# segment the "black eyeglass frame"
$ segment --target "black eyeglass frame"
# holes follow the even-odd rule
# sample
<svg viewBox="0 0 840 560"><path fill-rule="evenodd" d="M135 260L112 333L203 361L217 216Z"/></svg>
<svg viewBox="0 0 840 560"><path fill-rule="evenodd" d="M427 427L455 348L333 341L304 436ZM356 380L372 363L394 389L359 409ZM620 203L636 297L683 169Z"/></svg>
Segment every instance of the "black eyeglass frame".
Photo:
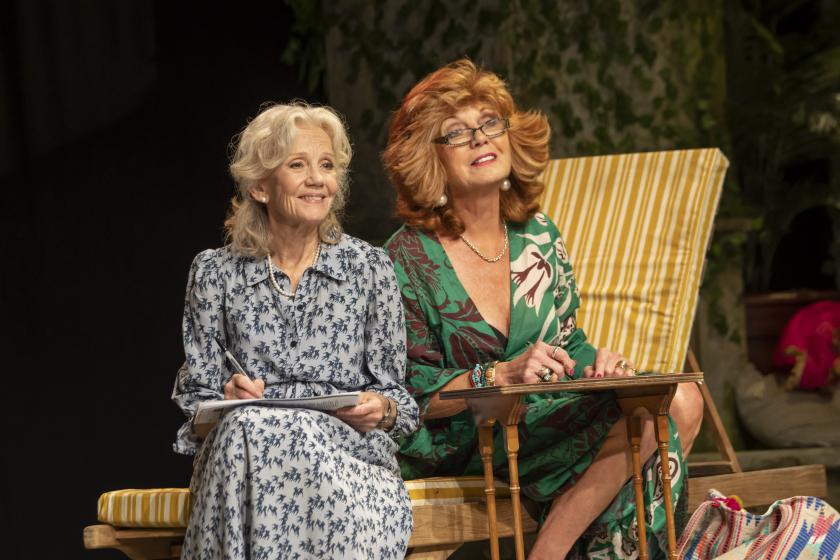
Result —
<svg viewBox="0 0 840 560"><path fill-rule="evenodd" d="M478 127L464 127L462 130L471 132L471 138L465 142L453 144L449 140L448 135L444 135L438 138L433 139L432 142L437 144L446 145L452 147L458 147L466 145L475 140L476 134L479 130L484 134L486 138L493 138L501 136L510 129L510 123L509 119L506 118L502 119L491 119ZM484 126L494 120L501 120L504 124L504 128L500 132L492 134L487 134L484 130Z"/></svg>

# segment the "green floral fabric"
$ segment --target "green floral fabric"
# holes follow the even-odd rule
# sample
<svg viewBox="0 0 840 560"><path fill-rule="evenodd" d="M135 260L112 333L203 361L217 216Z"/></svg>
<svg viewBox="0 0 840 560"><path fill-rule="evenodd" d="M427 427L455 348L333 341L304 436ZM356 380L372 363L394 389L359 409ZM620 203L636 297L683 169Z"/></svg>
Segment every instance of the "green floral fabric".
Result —
<svg viewBox="0 0 840 560"><path fill-rule="evenodd" d="M593 363L596 352L574 320L580 301L569 257L557 227L541 213L524 224L508 224L511 285L511 309L510 332L507 340L484 320L461 283L435 234L403 226L385 245L394 264L405 307L408 353L407 387L420 406L422 424L418 431L402 440L399 458L404 479L482 474L482 467L477 448L477 428L468 410L447 418L428 420L423 419L433 394L477 363L512 360L536 340L562 346L577 363L574 377L581 377L583 368ZM520 428L519 474L523 494L547 510L552 500L574 485L594 459L612 425L622 417L612 393L526 395L527 411ZM635 508L632 484L628 483L578 542L571 558L633 558L637 557ZM663 557L666 539L662 494L656 473L659 468L659 457L653 457L644 465L645 488L651 558ZM685 469L679 439L671 422L670 466L675 504L685 485ZM494 464L496 476L508 476L501 434L496 432Z"/></svg>

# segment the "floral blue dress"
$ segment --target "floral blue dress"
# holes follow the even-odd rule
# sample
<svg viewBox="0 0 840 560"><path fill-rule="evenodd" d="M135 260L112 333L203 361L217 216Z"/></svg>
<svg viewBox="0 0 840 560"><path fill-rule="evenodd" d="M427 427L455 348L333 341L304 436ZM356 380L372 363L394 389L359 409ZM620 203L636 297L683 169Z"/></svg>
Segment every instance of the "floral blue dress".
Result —
<svg viewBox="0 0 840 560"><path fill-rule="evenodd" d="M310 558L403 558L412 526L411 505L396 462L397 439L416 430L419 409L404 387L406 346L401 297L390 260L383 251L345 234L336 245L323 244L318 261L303 274L294 299L283 296L271 287L266 260L244 256L228 247L201 252L194 260L188 281L183 322L183 337L186 359L178 373L172 397L187 417L173 448L179 453L196 454L191 485L193 508L183 547L183 559ZM388 434L378 429L363 434L331 415L313 410L241 407L227 413L202 443L192 434L190 420L201 400L223 398L223 385L233 372L213 340L218 335L252 376L265 380L267 398L300 397L358 390L380 392L398 403L397 423ZM284 290L291 291L288 277L277 269L274 277Z"/></svg>

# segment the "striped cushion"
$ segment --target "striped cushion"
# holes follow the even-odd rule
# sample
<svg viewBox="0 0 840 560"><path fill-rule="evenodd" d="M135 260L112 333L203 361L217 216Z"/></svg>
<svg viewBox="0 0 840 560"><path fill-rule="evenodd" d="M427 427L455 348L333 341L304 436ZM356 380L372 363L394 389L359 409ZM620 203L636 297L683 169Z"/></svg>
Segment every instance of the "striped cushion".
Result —
<svg viewBox="0 0 840 560"><path fill-rule="evenodd" d="M464 477L435 477L405 481L406 486L413 506L445 504L453 504L477 501L483 501L486 496L484 489L484 479L480 476L466 476ZM495 480L495 494L497 498L506 498L510 496L509 486L499 481Z"/></svg>
<svg viewBox="0 0 840 560"><path fill-rule="evenodd" d="M582 300L577 321L596 346L608 347L632 357L639 369L663 372L682 371L694 315L704 259L728 161L718 149L690 150L552 160L544 173L546 188L541 201L543 211L557 224L569 250Z"/></svg>
<svg viewBox="0 0 840 560"><path fill-rule="evenodd" d="M186 527L191 505L189 488L165 488L163 489L128 489L108 492L101 495L98 504L98 521L120 527L164 528Z"/></svg>
<svg viewBox="0 0 840 560"><path fill-rule="evenodd" d="M100 522L119 527L154 528L167 528L186 527L189 518L190 504L189 488L169 488L167 489L129 489L107 492L100 496L98 506L98 518ZM485 500L484 479L478 476L468 477L440 477L405 481L413 506L462 503ZM510 494L508 486L496 480L496 498L508 498Z"/></svg>

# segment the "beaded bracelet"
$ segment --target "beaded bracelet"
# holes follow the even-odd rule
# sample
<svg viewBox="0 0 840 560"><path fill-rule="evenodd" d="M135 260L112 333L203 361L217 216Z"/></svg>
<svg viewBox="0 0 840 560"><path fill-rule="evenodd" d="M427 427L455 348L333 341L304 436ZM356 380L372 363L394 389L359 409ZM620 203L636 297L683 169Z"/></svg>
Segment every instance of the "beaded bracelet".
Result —
<svg viewBox="0 0 840 560"><path fill-rule="evenodd" d="M485 366L477 363L473 367L470 371L470 375L469 376L471 385L476 388L485 387L487 384L485 373Z"/></svg>

